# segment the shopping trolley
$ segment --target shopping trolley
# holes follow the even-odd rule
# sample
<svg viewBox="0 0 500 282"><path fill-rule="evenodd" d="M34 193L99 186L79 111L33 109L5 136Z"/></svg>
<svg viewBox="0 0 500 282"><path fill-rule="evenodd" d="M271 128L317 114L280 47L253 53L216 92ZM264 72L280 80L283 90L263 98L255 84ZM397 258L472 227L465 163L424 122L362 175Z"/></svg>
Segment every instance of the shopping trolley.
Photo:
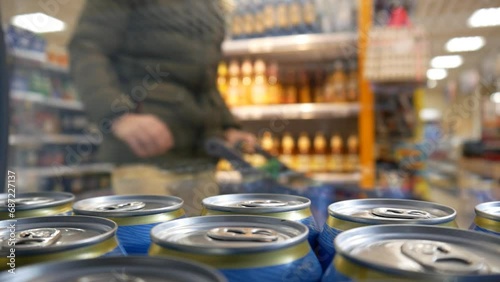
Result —
<svg viewBox="0 0 500 282"><path fill-rule="evenodd" d="M221 194L238 193L265 193L288 194L306 197L311 200L311 210L319 227L322 226L328 216L327 211L328 205L337 201L349 199L383 197L388 197L379 191L369 191L361 189L356 185L323 183L307 177L305 174L294 171L257 145L249 151L243 143L235 146L230 146L223 140L216 138L212 138L206 141L205 148L207 153L212 156L219 158L225 159L230 162L232 167L242 175L241 182L237 184L221 185ZM266 160L266 164L258 168L253 166L244 159L244 152L252 151L252 153L262 155Z"/></svg>

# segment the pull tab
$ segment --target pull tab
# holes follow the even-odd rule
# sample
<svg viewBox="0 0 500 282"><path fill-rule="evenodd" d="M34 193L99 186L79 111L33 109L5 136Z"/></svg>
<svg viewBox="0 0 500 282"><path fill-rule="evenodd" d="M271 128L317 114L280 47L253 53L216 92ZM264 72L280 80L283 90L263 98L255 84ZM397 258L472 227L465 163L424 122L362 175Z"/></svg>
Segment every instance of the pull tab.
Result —
<svg viewBox="0 0 500 282"><path fill-rule="evenodd" d="M129 202L112 205L101 206L101 207L96 208L96 210L101 211L133 211L142 209L145 207L145 203L136 201L137 202Z"/></svg>
<svg viewBox="0 0 500 282"><path fill-rule="evenodd" d="M54 201L54 199L45 197L27 197L23 198L17 198L15 201L16 205L21 205L25 206L30 205L35 205L48 203Z"/></svg>
<svg viewBox="0 0 500 282"><path fill-rule="evenodd" d="M246 201L240 204L241 206L246 207L278 207L287 206L288 204L288 202L281 201L275 200L252 200L250 201Z"/></svg>
<svg viewBox="0 0 500 282"><path fill-rule="evenodd" d="M382 207L380 208L375 208L371 210L371 213L376 216L389 218L408 219L427 219L432 218L432 216L429 212L421 210L410 209L396 208L386 208Z"/></svg>
<svg viewBox="0 0 500 282"><path fill-rule="evenodd" d="M53 244L58 241L61 236L61 231L55 228L39 228L37 229L31 229L19 232L16 235L16 248L24 248L41 247L45 247Z"/></svg>
<svg viewBox="0 0 500 282"><path fill-rule="evenodd" d="M434 272L450 274L476 274L488 272L488 267L482 258L476 256L469 252L465 252L452 247L445 243L429 241L411 241L403 244L401 250L403 254L417 262L425 268Z"/></svg>
<svg viewBox="0 0 500 282"><path fill-rule="evenodd" d="M230 227L225 228L215 228L208 231L207 234L210 238L218 240L229 241L237 241L260 242L272 242L278 240L278 235L276 231L270 229L258 228L231 227Z"/></svg>

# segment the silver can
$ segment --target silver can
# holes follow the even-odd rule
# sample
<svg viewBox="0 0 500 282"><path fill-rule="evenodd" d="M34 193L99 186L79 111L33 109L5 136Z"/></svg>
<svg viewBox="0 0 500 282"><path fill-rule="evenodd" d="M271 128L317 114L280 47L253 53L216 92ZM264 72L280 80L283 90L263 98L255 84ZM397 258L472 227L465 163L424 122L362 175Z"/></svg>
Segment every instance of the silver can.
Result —
<svg viewBox="0 0 500 282"><path fill-rule="evenodd" d="M208 264L220 270L230 282L281 281L318 281L321 277L321 268L307 240L308 230L307 226L297 222L270 217L229 215L230 216L207 216L182 219L158 225L152 229L151 234L153 243L148 254L154 256L171 256L189 259Z"/></svg>
<svg viewBox="0 0 500 282"><path fill-rule="evenodd" d="M187 282L224 282L227 280L217 270L201 264L189 261L170 258L135 257L117 257L90 259L78 261L61 262L35 265L21 268L14 274L6 273L0 274L0 281L33 282L109 282L113 281L156 282L164 281Z"/></svg>
<svg viewBox="0 0 500 282"><path fill-rule="evenodd" d="M147 254L150 243L150 232L153 227L160 223L169 221L184 217L185 214L182 208L183 200L177 197L168 196L138 195L124 195L122 196L106 196L86 199L76 202L73 207L75 214L101 217L113 220L118 224L118 229L117 233L119 241L124 248L127 254Z"/></svg>
<svg viewBox="0 0 500 282"><path fill-rule="evenodd" d="M456 211L452 208L442 205L430 202L410 200L394 199L358 199L356 200L349 200L333 203L328 208L329 215L321 233L318 237L318 245L317 252L318 258L324 270L329 266L335 254L335 249L333 243L336 236L344 231L363 226L387 224L412 224L437 225L453 227L457 227L455 220L456 216Z"/></svg>
<svg viewBox="0 0 500 282"><path fill-rule="evenodd" d="M0 221L0 269L5 270L13 267L17 268L26 265L37 263L53 261L82 259L105 256L119 256L125 254L119 245L116 236L117 225L113 221L105 219L85 216L70 216L66 217L56 216L40 217Z"/></svg>
<svg viewBox="0 0 500 282"><path fill-rule="evenodd" d="M323 281L465 281L500 281L500 238L482 233L445 227L417 225L378 225L358 228L344 232L335 238L336 255L334 261L324 275Z"/></svg>
<svg viewBox="0 0 500 282"><path fill-rule="evenodd" d="M500 236L500 200L495 202L489 202L480 204L475 207L475 211L476 215L474 221L469 229L477 231L491 234L495 235Z"/></svg>
<svg viewBox="0 0 500 282"><path fill-rule="evenodd" d="M205 198L202 202L203 206L202 215L251 215L268 216L300 222L306 225L309 229L308 241L313 249L316 245L316 241L319 231L316 223L310 209L311 201L307 198L298 196L281 194L232 194L216 196Z"/></svg>
<svg viewBox="0 0 500 282"><path fill-rule="evenodd" d="M7 194L0 194L0 220L12 219L9 212L10 207L15 206L15 214L16 218L22 218L61 215L72 215L72 205L75 198L73 194L60 192L36 192L32 193L25 193L17 194L15 198L11 198L11 196Z"/></svg>

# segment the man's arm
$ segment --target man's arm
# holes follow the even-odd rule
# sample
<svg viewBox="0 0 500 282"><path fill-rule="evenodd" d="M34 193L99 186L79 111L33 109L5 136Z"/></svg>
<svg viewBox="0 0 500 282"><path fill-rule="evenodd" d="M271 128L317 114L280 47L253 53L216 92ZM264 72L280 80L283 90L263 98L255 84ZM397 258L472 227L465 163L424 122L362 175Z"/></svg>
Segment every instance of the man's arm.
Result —
<svg viewBox="0 0 500 282"><path fill-rule="evenodd" d="M90 120L102 126L116 117L132 111L136 105L128 96L123 94L117 74L111 63L110 58L120 47L126 34L128 18L131 10L128 1L112 0L88 0L72 39L69 45L71 72L75 86L85 105Z"/></svg>

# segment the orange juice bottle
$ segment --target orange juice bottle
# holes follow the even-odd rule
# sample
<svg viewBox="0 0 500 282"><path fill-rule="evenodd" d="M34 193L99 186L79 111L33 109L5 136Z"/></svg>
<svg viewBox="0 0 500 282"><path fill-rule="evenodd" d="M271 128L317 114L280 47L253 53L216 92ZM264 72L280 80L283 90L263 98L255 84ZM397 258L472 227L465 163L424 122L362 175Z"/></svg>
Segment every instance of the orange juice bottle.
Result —
<svg viewBox="0 0 500 282"><path fill-rule="evenodd" d="M325 75L323 70L319 69L318 68L315 72L314 81L314 96L314 102L317 103L324 103L325 101L324 89L325 79Z"/></svg>
<svg viewBox="0 0 500 282"><path fill-rule="evenodd" d="M274 145L274 140L271 132L267 131L265 131L262 136L260 144L262 148L266 151L270 153L273 151Z"/></svg>
<svg viewBox="0 0 500 282"><path fill-rule="evenodd" d="M239 73L240 75L240 69L237 61L234 60L230 62L229 69L229 83L226 96L226 99L228 106L238 106L240 105L240 101L241 91L242 90L240 78Z"/></svg>
<svg viewBox="0 0 500 282"><path fill-rule="evenodd" d="M287 79L286 77L287 84L285 88L284 99L284 103L288 104L292 104L297 103L297 90L295 76L295 72L291 71L290 70L287 74Z"/></svg>
<svg viewBox="0 0 500 282"><path fill-rule="evenodd" d="M359 170L359 143L358 139L356 135L350 135L347 141L347 146L346 167L346 171L351 172Z"/></svg>
<svg viewBox="0 0 500 282"><path fill-rule="evenodd" d="M228 84L228 71L227 64L224 62L220 62L218 66L217 75L217 86L218 90L220 93L222 98L226 101L227 101L227 94L229 85Z"/></svg>
<svg viewBox="0 0 500 282"><path fill-rule="evenodd" d="M296 161L297 163L296 168L297 166L297 171L302 172L310 172L311 170L311 155L310 157L311 149L311 141L307 133L306 132L302 132L299 137L297 143L298 152Z"/></svg>
<svg viewBox="0 0 500 282"><path fill-rule="evenodd" d="M285 132L283 136L281 142L281 153L279 159L282 163L291 169L295 169L294 153L295 145L295 141L292 135L288 132Z"/></svg>
<svg viewBox="0 0 500 282"><path fill-rule="evenodd" d="M255 76L251 90L251 98L252 104L259 105L268 104L267 97L267 90L268 88L266 74L266 67L264 61L260 60L256 60L254 66L254 70Z"/></svg>
<svg viewBox="0 0 500 282"><path fill-rule="evenodd" d="M253 84L252 77L252 71L253 73L252 65L251 61L247 59L243 61L241 69L242 73L241 95L240 100L240 105L246 105L250 104L251 100L252 84Z"/></svg>
<svg viewBox="0 0 500 282"><path fill-rule="evenodd" d="M347 100L351 102L357 102L358 100L358 74L357 65L355 61L354 60L350 62L350 70L347 85Z"/></svg>
<svg viewBox="0 0 500 282"><path fill-rule="evenodd" d="M341 137L337 134L338 135L333 135L330 140L331 155L330 158L330 168L329 170L333 172L339 172L343 171L344 162L343 153L343 142Z"/></svg>
<svg viewBox="0 0 500 282"><path fill-rule="evenodd" d="M318 131L315 135L313 142L314 153L313 160L313 171L316 172L325 172L328 170L327 165L326 151L327 147L327 141L323 133Z"/></svg>
<svg viewBox="0 0 500 282"><path fill-rule="evenodd" d="M347 82L347 77L344 70L344 66L342 62L342 61L339 60L335 62L334 67L334 71L332 75L332 79L335 101L338 102L345 102L347 98L346 88Z"/></svg>
<svg viewBox="0 0 500 282"><path fill-rule="evenodd" d="M302 103L310 103L312 102L311 91L309 83L309 79L306 72L301 70L298 74L299 94L299 102Z"/></svg>
<svg viewBox="0 0 500 282"><path fill-rule="evenodd" d="M268 97L267 102L270 104L280 104L283 98L282 97L282 87L279 81L278 80L279 71L278 70L278 66L276 62L272 62L268 67L267 69L268 75L267 73L268 87Z"/></svg>

